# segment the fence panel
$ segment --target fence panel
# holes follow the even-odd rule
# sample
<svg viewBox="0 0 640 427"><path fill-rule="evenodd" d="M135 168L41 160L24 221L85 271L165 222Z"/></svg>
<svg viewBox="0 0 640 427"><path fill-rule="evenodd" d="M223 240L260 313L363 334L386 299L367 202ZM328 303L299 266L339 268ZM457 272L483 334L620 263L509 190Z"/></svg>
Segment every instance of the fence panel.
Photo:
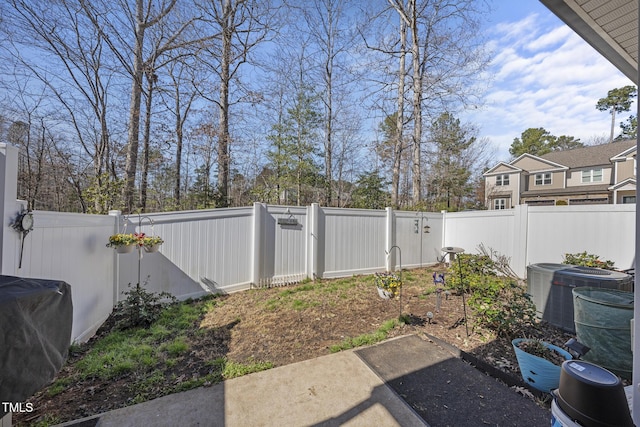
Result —
<svg viewBox="0 0 640 427"><path fill-rule="evenodd" d="M268 206L267 210L268 214L263 222L263 235L261 256L260 281L259 286L275 286L299 282L306 278L306 268L307 240L309 233L307 221L307 210L303 207ZM291 220L295 219L297 224L278 224L279 219Z"/></svg>
<svg viewBox="0 0 640 427"><path fill-rule="evenodd" d="M422 212L410 212L394 211L395 227L395 243L401 250L403 268L417 268L436 263L440 254L440 249L442 245L442 237L439 233L442 229L442 214L430 214ZM400 260L396 258L396 266Z"/></svg>
<svg viewBox="0 0 640 427"><path fill-rule="evenodd" d="M320 217L320 232L319 241L320 249L319 270L321 278L342 277L357 274L364 274L385 270L386 249L386 212L374 210L327 208L323 208Z"/></svg>
<svg viewBox="0 0 640 427"><path fill-rule="evenodd" d="M22 277L62 280L70 284L72 293L73 315L72 336L74 340L82 341L90 337L111 312L115 299L114 289L115 265L114 251L106 246L108 239L115 229L115 221L113 217L96 215L34 211L34 229L25 237L22 263L22 267L16 270L16 274Z"/></svg>
<svg viewBox="0 0 640 427"><path fill-rule="evenodd" d="M530 264L546 262L560 263L566 253L575 253L586 252L600 256L600 258L614 261L617 268L622 269L632 268L635 263L635 205L586 205L582 206L544 207L529 207L529 243L527 249L527 260Z"/></svg>
<svg viewBox="0 0 640 427"><path fill-rule="evenodd" d="M119 255L120 267L120 284L137 284L139 265L141 280L150 291L168 291L180 299L202 295L208 291L223 292L231 292L249 287L251 281L253 232L253 208L233 208L189 212L148 214L141 218L132 215L129 220L132 228L128 231L139 231L160 236L165 240L158 253L149 254L142 253L142 260L135 254Z"/></svg>
<svg viewBox="0 0 640 427"><path fill-rule="evenodd" d="M450 213L445 213L444 238L444 246L462 247L466 253L477 253L480 245L504 255L511 257L515 254L514 245L518 239L519 232L516 228L516 209L495 211L474 211Z"/></svg>

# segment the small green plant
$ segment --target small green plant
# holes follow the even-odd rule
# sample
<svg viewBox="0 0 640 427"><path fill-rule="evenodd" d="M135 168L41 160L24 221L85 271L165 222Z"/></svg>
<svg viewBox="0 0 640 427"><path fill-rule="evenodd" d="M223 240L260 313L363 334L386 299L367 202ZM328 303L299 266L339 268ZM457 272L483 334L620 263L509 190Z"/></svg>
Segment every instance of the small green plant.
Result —
<svg viewBox="0 0 640 427"><path fill-rule="evenodd" d="M174 339L174 340L170 342L164 347L170 356L178 356L187 352L189 348L188 344L183 337L179 336Z"/></svg>
<svg viewBox="0 0 640 427"><path fill-rule="evenodd" d="M52 385L48 387L47 391L47 395L51 397L55 396L59 394L68 388L68 386L72 384L72 378L63 378L61 379L57 379Z"/></svg>
<svg viewBox="0 0 640 427"><path fill-rule="evenodd" d="M571 254L569 253L565 254L562 263L572 265L599 268L609 270L615 270L614 262L609 260L604 261L599 259L599 255L589 254L585 251L580 253Z"/></svg>
<svg viewBox="0 0 640 427"><path fill-rule="evenodd" d="M148 328L152 323L158 319L165 308L176 301L175 297L166 292L155 293L146 291L142 286L137 285L133 288L129 283L129 290L125 291L126 298L118 303L114 310L114 315L117 320L116 325L118 329L127 329L137 327L143 327Z"/></svg>
<svg viewBox="0 0 640 427"><path fill-rule="evenodd" d="M386 272L384 273L374 273L374 283L377 287L386 291L390 293L392 298L396 298L399 294L402 286L402 282L396 273Z"/></svg>

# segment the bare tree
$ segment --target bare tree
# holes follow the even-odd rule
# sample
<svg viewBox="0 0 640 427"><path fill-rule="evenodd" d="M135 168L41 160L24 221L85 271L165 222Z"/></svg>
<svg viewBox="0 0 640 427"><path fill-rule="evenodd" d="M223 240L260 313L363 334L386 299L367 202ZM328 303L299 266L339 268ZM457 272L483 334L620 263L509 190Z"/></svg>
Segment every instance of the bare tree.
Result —
<svg viewBox="0 0 640 427"><path fill-rule="evenodd" d="M347 16L349 2L342 0L314 0L305 4L301 10L304 26L296 31L307 32L319 53L312 56L317 63L318 86L322 87L321 93L325 111L324 118L324 161L325 177L324 200L325 205L329 206L333 205L334 161L334 153L338 128L341 124L340 111L341 107L338 101L338 97L344 98L348 91L347 84L355 78L349 74L342 57L346 56L353 45L355 34L349 30L351 23Z"/></svg>
<svg viewBox="0 0 640 427"><path fill-rule="evenodd" d="M411 44L410 51L412 58L412 98L413 120L412 151L412 203L417 206L422 199L421 160L421 147L423 135L423 119L424 111L429 105L437 107L442 112L451 101L466 103L474 94L464 90L465 79L486 67L488 60L476 44L481 43L476 33L479 26L478 16L482 15L481 4L472 0L405 0L388 0L389 4L394 8L406 25L410 35Z"/></svg>
<svg viewBox="0 0 640 427"><path fill-rule="evenodd" d="M24 67L43 84L58 101L66 112L80 144L92 161L96 188L103 188L108 162L112 155L111 134L108 117L108 92L113 73L105 64L104 41L100 33L89 24L78 11L79 6L72 1L63 1L58 3L45 5L21 0L11 0L12 19L20 31L13 34L14 56L19 64ZM30 39L29 43L40 49L61 65L61 74L52 73L54 66L50 63L37 62L20 54L22 45L26 39ZM98 122L98 129L87 129L87 124L93 121ZM95 200L94 210L99 212L105 210ZM88 108L84 108L85 102Z"/></svg>
<svg viewBox="0 0 640 427"><path fill-rule="evenodd" d="M404 146L404 133L405 107L404 109L405 93L406 63L406 45L407 27L406 22L401 16L399 28L400 41L399 52L399 61L397 83L398 81L397 98L396 129L393 153L392 184L391 203L394 208L399 208L399 187L401 162Z"/></svg>
<svg viewBox="0 0 640 427"><path fill-rule="evenodd" d="M215 37L210 35L197 40L188 36L196 21L195 17L182 16L171 22L171 14L175 8L177 0L163 0L153 1L137 0L133 3L125 0L116 0L118 8L114 8L113 0L92 1L79 0L84 11L111 49L126 72L131 78L131 94L130 98L125 170L125 185L123 189L124 209L129 212L134 209L134 195L136 171L138 163L141 105L143 90L143 79L146 70L150 70L155 60L173 50L193 45ZM156 26L166 26L161 39L156 40L155 46L149 53L145 33ZM113 14L114 9L121 10L120 14Z"/></svg>
<svg viewBox="0 0 640 427"><path fill-rule="evenodd" d="M173 190L174 203L176 208L180 208L182 195L181 189L182 185L182 174L181 174L186 122L190 116L194 103L198 96L196 88L200 83L196 76L197 72L194 66L192 56L187 56L171 63L168 69L168 76L170 80L169 88L170 94L168 94L165 104L170 112L173 116L173 128L175 135L174 181Z"/></svg>
<svg viewBox="0 0 640 427"><path fill-rule="evenodd" d="M270 1L248 0L202 0L200 7L208 28L212 28L215 33L220 35L220 44L206 45L203 53L207 51L213 61L209 63L217 74L219 81L219 91L217 99L201 94L218 106L218 142L217 149L218 183L217 206L222 207L229 205L230 146L231 142L230 123L230 107L234 102L238 102L243 99L233 100L229 96L234 79L238 79L241 66L247 62L250 52L266 38L271 30L271 24L274 13ZM242 94L242 86L237 85L238 94Z"/></svg>

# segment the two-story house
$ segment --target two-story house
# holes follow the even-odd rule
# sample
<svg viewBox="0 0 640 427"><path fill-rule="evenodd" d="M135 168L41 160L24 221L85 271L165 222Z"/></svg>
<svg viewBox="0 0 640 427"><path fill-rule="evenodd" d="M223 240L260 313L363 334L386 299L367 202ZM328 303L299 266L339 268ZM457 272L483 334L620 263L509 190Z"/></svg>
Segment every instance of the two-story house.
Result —
<svg viewBox="0 0 640 427"><path fill-rule="evenodd" d="M507 209L519 204L543 205L614 204L636 202L636 140L628 140L605 144L549 153L539 156L524 154L508 163L502 162L485 172L485 201L488 209Z"/></svg>

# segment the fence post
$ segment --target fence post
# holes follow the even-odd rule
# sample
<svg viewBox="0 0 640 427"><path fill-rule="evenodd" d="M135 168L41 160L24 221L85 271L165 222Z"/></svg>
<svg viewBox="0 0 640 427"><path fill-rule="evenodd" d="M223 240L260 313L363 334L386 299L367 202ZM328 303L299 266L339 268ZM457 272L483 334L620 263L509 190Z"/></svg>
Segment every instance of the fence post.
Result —
<svg viewBox="0 0 640 427"><path fill-rule="evenodd" d="M396 261L395 250L390 250L395 244L394 212L392 207L385 207L386 214L385 233L385 268L388 273L395 270Z"/></svg>
<svg viewBox="0 0 640 427"><path fill-rule="evenodd" d="M2 243L0 247L1 274L5 275L17 275L18 260L21 235L12 229L10 224L16 219L17 213L26 207L24 203L17 201L17 194L18 160L18 148L9 144L0 144L0 178L3 184L0 188L1 193L0 198L0 207L2 214L2 225L0 228L0 238Z"/></svg>
<svg viewBox="0 0 640 427"><path fill-rule="evenodd" d="M113 252L114 261L113 266L114 266L113 277L113 307L118 303L120 292L120 287L119 258L115 250L111 252ZM107 215L114 217L114 229L113 233L116 234L121 232L120 227L122 212L119 210L109 210Z"/></svg>
<svg viewBox="0 0 640 427"><path fill-rule="evenodd" d="M511 263L511 267L521 278L525 278L526 274L526 267L528 263L527 255L528 241L528 226L529 218L528 205L525 204L515 205L514 212L514 220L513 222L515 230L513 230L514 241L513 242L513 251Z"/></svg>
<svg viewBox="0 0 640 427"><path fill-rule="evenodd" d="M306 245L307 249L306 266L306 272L307 278L314 280L318 279L318 267L319 259L318 261L319 253L318 247L319 229L319 214L320 208L318 203L313 203L309 206L307 206L307 224Z"/></svg>
<svg viewBox="0 0 640 427"><path fill-rule="evenodd" d="M260 285L262 260L261 255L263 252L263 241L262 236L263 232L262 228L264 223L265 206L261 203L255 202L253 206L253 219L252 242L253 245L252 250L251 276L252 284L257 287Z"/></svg>

